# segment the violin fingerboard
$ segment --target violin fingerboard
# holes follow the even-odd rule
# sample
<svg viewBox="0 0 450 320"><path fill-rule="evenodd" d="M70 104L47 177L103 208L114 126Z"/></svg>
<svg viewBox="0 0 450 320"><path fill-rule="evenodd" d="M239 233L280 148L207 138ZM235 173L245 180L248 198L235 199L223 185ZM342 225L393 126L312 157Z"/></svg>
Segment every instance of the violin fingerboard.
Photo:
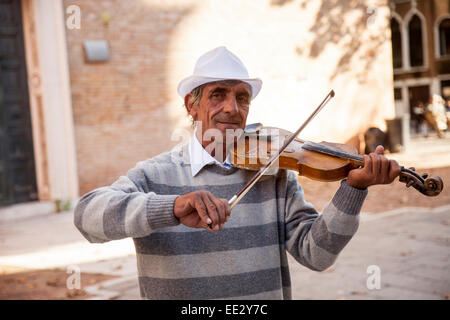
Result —
<svg viewBox="0 0 450 320"><path fill-rule="evenodd" d="M340 149L331 147L326 145L307 141L302 146L303 149L310 151L328 155L339 158L349 160L360 162L364 162L364 158L360 155L354 154L349 153Z"/></svg>

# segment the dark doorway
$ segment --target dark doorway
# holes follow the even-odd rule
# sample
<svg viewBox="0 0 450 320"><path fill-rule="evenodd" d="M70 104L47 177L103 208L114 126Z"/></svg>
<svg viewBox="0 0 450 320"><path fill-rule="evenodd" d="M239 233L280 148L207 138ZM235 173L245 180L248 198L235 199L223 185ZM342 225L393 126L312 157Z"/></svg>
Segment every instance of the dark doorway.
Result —
<svg viewBox="0 0 450 320"><path fill-rule="evenodd" d="M0 0L0 206L29 201L37 199L33 146L27 80L21 12L21 1L11 0Z"/></svg>
<svg viewBox="0 0 450 320"><path fill-rule="evenodd" d="M420 86L408 87L408 92L409 106L411 126L414 129L415 133L419 133L419 126L423 123L424 119L424 108L426 108L429 102L430 96L430 89L429 85ZM421 109L423 111L417 111Z"/></svg>

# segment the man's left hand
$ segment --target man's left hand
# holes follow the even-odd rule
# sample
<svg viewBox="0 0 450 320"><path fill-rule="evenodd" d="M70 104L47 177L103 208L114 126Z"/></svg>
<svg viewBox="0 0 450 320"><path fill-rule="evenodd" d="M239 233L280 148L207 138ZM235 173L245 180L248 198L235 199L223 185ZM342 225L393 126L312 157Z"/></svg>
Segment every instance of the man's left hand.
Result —
<svg viewBox="0 0 450 320"><path fill-rule="evenodd" d="M364 189L371 185L382 184L390 184L400 174L400 165L394 160L389 160L383 156L384 152L384 148L380 145L376 148L375 152L368 155L364 155L364 166L361 168L351 170L347 177L347 184L358 189Z"/></svg>

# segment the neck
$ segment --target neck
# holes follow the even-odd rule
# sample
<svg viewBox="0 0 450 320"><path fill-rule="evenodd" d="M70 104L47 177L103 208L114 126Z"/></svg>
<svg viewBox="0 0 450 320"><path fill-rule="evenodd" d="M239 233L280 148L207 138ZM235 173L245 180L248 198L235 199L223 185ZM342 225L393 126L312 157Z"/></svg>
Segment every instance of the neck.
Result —
<svg viewBox="0 0 450 320"><path fill-rule="evenodd" d="M329 155L335 157L348 160L352 162L356 166L364 166L364 159L362 155L349 153L340 149L329 146L323 144L315 143L310 141L306 141L302 146L303 149Z"/></svg>

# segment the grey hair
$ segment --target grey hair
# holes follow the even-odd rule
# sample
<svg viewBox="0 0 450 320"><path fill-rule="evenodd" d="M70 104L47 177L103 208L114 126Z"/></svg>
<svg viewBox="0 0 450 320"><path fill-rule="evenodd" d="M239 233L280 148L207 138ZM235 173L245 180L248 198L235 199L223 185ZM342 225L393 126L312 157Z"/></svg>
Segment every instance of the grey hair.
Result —
<svg viewBox="0 0 450 320"><path fill-rule="evenodd" d="M192 104L191 103L196 106L197 106L200 104L200 100L203 92L203 90L206 85L207 84L203 84L193 89L190 93L190 98L188 102L188 104Z"/></svg>

